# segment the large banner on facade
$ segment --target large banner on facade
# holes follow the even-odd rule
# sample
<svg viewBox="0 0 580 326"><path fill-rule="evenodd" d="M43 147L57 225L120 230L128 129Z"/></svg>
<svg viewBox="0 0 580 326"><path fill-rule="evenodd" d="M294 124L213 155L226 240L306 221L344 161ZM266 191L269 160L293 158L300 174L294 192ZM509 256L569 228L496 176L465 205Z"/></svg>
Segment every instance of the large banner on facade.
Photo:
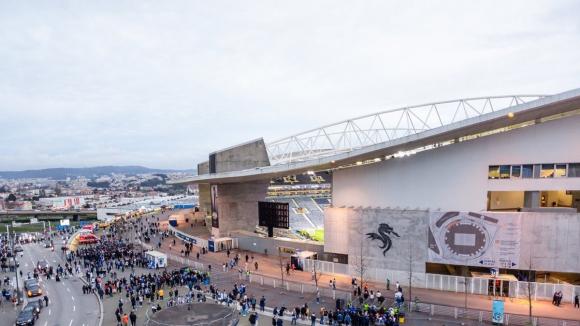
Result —
<svg viewBox="0 0 580 326"><path fill-rule="evenodd" d="M218 192L217 185L212 185L210 190L211 192L211 200L212 220L212 227L217 228L219 228L219 224L218 205Z"/></svg>
<svg viewBox="0 0 580 326"><path fill-rule="evenodd" d="M495 267L513 269L519 269L520 246L522 225L522 213L498 213L486 212L482 213L468 212L431 212L429 217L428 254L428 262L446 264L475 266L482 267Z"/></svg>

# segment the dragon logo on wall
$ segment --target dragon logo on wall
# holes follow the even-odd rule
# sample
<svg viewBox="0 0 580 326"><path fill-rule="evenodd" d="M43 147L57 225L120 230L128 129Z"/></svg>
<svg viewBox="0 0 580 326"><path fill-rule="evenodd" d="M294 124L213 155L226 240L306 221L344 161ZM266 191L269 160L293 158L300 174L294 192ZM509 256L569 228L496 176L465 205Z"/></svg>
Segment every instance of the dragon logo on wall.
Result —
<svg viewBox="0 0 580 326"><path fill-rule="evenodd" d="M383 256L386 256L386 252L390 250L392 245L392 241L389 235L391 234L397 236L395 237L400 237L389 225L385 223L381 223L377 231L379 233L368 233L366 234L371 241L378 240L382 241L382 245L379 246L379 248L383 249Z"/></svg>

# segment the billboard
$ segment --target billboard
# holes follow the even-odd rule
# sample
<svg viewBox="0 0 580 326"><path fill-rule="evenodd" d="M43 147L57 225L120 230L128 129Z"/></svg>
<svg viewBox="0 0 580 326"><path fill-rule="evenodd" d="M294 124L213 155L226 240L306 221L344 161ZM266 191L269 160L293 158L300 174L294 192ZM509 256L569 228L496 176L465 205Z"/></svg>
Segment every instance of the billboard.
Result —
<svg viewBox="0 0 580 326"><path fill-rule="evenodd" d="M519 269L520 248L522 224L522 213L498 213L486 212L482 214L473 212L431 212L429 218L428 251L428 262L434 263L486 267L497 267L511 269Z"/></svg>
<svg viewBox="0 0 580 326"><path fill-rule="evenodd" d="M217 185L212 185L210 190L211 192L211 200L212 220L212 227L219 228L219 224L218 205L218 192Z"/></svg>
<svg viewBox="0 0 580 326"><path fill-rule="evenodd" d="M258 222L259 226L271 227L278 228L289 229L289 203L267 202L258 202L258 216L259 220Z"/></svg>

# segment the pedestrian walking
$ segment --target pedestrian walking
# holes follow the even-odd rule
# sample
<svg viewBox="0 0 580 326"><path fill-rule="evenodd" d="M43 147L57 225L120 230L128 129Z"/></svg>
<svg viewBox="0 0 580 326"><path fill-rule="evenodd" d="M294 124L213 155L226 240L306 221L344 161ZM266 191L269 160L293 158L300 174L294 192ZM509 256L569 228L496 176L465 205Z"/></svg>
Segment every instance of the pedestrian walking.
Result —
<svg viewBox="0 0 580 326"><path fill-rule="evenodd" d="M135 313L133 312L135 311L131 311L131 314L130 312L129 318L131 322L131 326L136 326L136 321L137 317Z"/></svg>

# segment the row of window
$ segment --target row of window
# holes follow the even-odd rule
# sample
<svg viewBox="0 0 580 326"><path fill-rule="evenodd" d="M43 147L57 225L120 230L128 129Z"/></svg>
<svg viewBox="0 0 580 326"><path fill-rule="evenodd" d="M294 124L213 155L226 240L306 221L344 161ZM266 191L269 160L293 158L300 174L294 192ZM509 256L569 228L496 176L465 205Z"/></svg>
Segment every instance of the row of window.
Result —
<svg viewBox="0 0 580 326"><path fill-rule="evenodd" d="M516 165L497 165L489 166L488 179L500 179L523 178L535 178L533 179L551 178L580 177L580 163L568 163L566 164L538 164Z"/></svg>

